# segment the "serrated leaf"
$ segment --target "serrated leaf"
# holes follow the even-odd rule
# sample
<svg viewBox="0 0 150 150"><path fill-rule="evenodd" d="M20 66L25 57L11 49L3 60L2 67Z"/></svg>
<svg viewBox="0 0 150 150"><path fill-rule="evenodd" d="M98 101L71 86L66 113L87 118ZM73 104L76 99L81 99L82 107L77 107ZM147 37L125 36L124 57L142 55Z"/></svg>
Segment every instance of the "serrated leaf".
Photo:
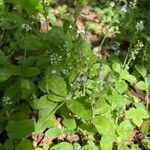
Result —
<svg viewBox="0 0 150 150"><path fill-rule="evenodd" d="M84 119L88 120L92 119L93 115L92 109L90 105L91 104L87 102L87 97L80 97L80 98L68 101L67 104L68 109L73 113L82 119Z"/></svg>
<svg viewBox="0 0 150 150"><path fill-rule="evenodd" d="M24 138L29 135L34 131L34 125L33 121L28 119L23 119L25 120L15 121L10 120L7 125L6 127L7 133L8 131L8 136L11 138L17 139L21 139Z"/></svg>
<svg viewBox="0 0 150 150"><path fill-rule="evenodd" d="M24 140L22 141L16 146L15 150L34 150L33 144L28 140Z"/></svg>
<svg viewBox="0 0 150 150"><path fill-rule="evenodd" d="M116 90L121 94L127 91L128 87L127 83L124 82L126 81L120 81L122 82L117 82L115 85Z"/></svg>
<svg viewBox="0 0 150 150"><path fill-rule="evenodd" d="M108 136L104 135L106 136L102 136L100 143L101 150L112 150L114 140L110 137L109 138L109 134Z"/></svg>
<svg viewBox="0 0 150 150"><path fill-rule="evenodd" d="M147 71L145 67L141 65L136 65L135 67L138 72L144 77L147 75Z"/></svg>
<svg viewBox="0 0 150 150"><path fill-rule="evenodd" d="M72 144L66 142L62 142L52 147L50 150L73 150L73 148Z"/></svg>
<svg viewBox="0 0 150 150"><path fill-rule="evenodd" d="M117 132L119 136L119 139L122 141L128 141L128 137L131 130L132 131L134 127L130 122L129 120L124 120L126 121L121 122L117 128Z"/></svg>
<svg viewBox="0 0 150 150"><path fill-rule="evenodd" d="M126 105L126 103L123 96L119 94L116 92L112 92L112 94L107 96L106 98L109 102L111 105L112 110L117 109L117 110L121 108Z"/></svg>
<svg viewBox="0 0 150 150"><path fill-rule="evenodd" d="M139 89L143 90L147 90L146 83L144 81L140 81L136 84Z"/></svg>
<svg viewBox="0 0 150 150"><path fill-rule="evenodd" d="M113 120L111 120L105 116L100 116L96 117L93 121L94 126L95 126L99 133L110 138L111 139L115 140L116 138L115 131L115 127L116 129L114 122L113 124Z"/></svg>
<svg viewBox="0 0 150 150"><path fill-rule="evenodd" d="M0 82L3 82L7 80L11 77L11 73L8 69L4 67L0 67Z"/></svg>
<svg viewBox="0 0 150 150"><path fill-rule="evenodd" d="M118 145L118 150L129 150L128 146L126 144L122 143L121 143L119 144Z"/></svg>
<svg viewBox="0 0 150 150"><path fill-rule="evenodd" d="M149 118L149 117L145 108L140 106L136 108L131 108L127 111L125 116L127 117L125 118L129 118L132 119L133 123L139 127L142 125L143 121L143 119Z"/></svg>

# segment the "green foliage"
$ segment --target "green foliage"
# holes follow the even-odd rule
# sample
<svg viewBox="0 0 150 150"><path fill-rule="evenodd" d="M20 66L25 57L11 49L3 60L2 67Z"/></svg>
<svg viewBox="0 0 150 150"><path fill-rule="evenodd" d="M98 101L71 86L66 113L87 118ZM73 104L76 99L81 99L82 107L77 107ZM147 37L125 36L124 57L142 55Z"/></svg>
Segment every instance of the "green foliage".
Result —
<svg viewBox="0 0 150 150"><path fill-rule="evenodd" d="M51 0L46 1L42 0L0 0L1 15L0 58L0 135L2 139L0 137L0 149L14 150L77 150L81 149L86 150L111 150L115 149L122 150L145 148L149 149L150 145L149 138L149 70L147 66L149 57L145 54L148 47L148 36L144 29L144 24L138 20L140 18L138 12L139 8L136 1L129 2L119 1L114 2L104 1L98 2L97 0L91 1L90 0L64 1L63 2ZM106 49L110 55L106 60L97 57L93 52L94 44L88 43L84 38L86 34L79 33L76 24L82 7L87 4L91 4L97 14L97 19L106 27L104 31L98 31L97 22L87 23L87 29L98 34L102 32L102 39L99 48L100 53ZM140 142L134 141L130 134L136 130L144 137ZM55 15L53 9L60 5L58 8L60 14ZM72 10L76 4L75 12L71 14L68 7ZM59 26L58 19L58 15L63 23ZM111 47L114 51L110 52L106 47ZM42 29L44 23L46 28ZM112 37L108 34L114 33Z"/></svg>

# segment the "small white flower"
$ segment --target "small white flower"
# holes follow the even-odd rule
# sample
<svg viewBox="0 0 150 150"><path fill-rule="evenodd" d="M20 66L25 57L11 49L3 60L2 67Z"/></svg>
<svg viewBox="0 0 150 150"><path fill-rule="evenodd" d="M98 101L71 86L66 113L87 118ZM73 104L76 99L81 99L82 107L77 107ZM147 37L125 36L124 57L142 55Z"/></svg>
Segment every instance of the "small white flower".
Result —
<svg viewBox="0 0 150 150"><path fill-rule="evenodd" d="M137 22L136 26L137 30L143 30L144 26L143 21L139 21L141 22Z"/></svg>
<svg viewBox="0 0 150 150"><path fill-rule="evenodd" d="M104 71L100 71L99 73L99 77L102 81L106 76L108 74Z"/></svg>
<svg viewBox="0 0 150 150"><path fill-rule="evenodd" d="M14 102L11 101L11 97L5 96L4 96L2 100L3 104L8 105L12 104Z"/></svg>
<svg viewBox="0 0 150 150"><path fill-rule="evenodd" d="M87 80L87 78L88 77L84 76L80 78L83 80L81 81L86 82Z"/></svg>
<svg viewBox="0 0 150 150"><path fill-rule="evenodd" d="M70 25L69 27L71 30L72 26L72 25Z"/></svg>
<svg viewBox="0 0 150 150"><path fill-rule="evenodd" d="M99 91L100 89L100 92L104 91L104 86L100 86Z"/></svg>
<svg viewBox="0 0 150 150"><path fill-rule="evenodd" d="M126 13L127 11L127 5L124 5L123 7L122 5L121 12Z"/></svg>
<svg viewBox="0 0 150 150"><path fill-rule="evenodd" d="M58 72L56 70L52 70L51 72L52 74L56 74Z"/></svg>
<svg viewBox="0 0 150 150"><path fill-rule="evenodd" d="M81 82L79 81L83 80L79 77L77 79L77 81Z"/></svg>
<svg viewBox="0 0 150 150"><path fill-rule="evenodd" d="M27 24L22 24L21 27L21 29L25 29L26 31L27 32L33 29Z"/></svg>
<svg viewBox="0 0 150 150"><path fill-rule="evenodd" d="M145 45L140 41L138 40L137 46L141 48Z"/></svg>
<svg viewBox="0 0 150 150"><path fill-rule="evenodd" d="M110 2L110 7L114 7L115 6L115 2L111 1L113 2Z"/></svg>

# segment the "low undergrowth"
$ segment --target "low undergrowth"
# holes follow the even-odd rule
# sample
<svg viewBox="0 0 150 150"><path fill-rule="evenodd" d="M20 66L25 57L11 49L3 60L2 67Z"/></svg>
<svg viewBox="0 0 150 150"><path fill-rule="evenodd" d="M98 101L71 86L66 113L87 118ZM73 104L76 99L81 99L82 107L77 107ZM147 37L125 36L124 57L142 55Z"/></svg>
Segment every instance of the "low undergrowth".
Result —
<svg viewBox="0 0 150 150"><path fill-rule="evenodd" d="M78 0L73 2L69 1L65 2L37 0L0 0L1 16L1 21L0 26L1 30L0 57L0 149L5 150L77 150L81 149L84 150L129 150L150 149L149 132L149 127L150 123L149 116L149 76L148 63L149 57L148 53L149 43L149 36L146 30L148 17L146 17L146 12L139 14L142 9L140 6L142 2L133 1L127 2L123 1L109 2L101 2L101 6L98 8L98 1L86 1ZM85 32L80 31L77 23L79 21L81 9L88 4L93 6L93 11L96 15L96 19L88 21L85 28ZM100 36L95 47L93 43L87 42L85 36L91 32ZM58 16L53 13L56 8L60 11ZM103 28L98 27L103 24ZM61 20L59 24L58 18ZM100 31L99 29L105 29Z"/></svg>

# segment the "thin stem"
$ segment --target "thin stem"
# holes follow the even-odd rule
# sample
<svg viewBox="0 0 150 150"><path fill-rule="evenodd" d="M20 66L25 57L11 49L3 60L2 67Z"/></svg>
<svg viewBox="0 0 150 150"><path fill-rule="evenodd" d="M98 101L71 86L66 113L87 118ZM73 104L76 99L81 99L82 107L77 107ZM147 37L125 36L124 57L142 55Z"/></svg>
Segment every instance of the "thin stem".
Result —
<svg viewBox="0 0 150 150"><path fill-rule="evenodd" d="M46 76L46 90L49 95L49 71Z"/></svg>
<svg viewBox="0 0 150 150"><path fill-rule="evenodd" d="M2 29L2 33L0 38L0 42L2 40L5 32L5 29Z"/></svg>
<svg viewBox="0 0 150 150"><path fill-rule="evenodd" d="M145 96L146 102L146 107L148 112L149 108L149 96L148 83L148 78L145 78L146 88L147 89L146 92L146 98Z"/></svg>
<svg viewBox="0 0 150 150"><path fill-rule="evenodd" d="M128 52L127 53L123 64L123 68L126 66L128 58L129 58L129 55L131 51L131 44L128 49Z"/></svg>
<svg viewBox="0 0 150 150"><path fill-rule="evenodd" d="M46 23L46 28L48 32L48 23L47 10L46 6L47 8L47 6L44 0L42 0L42 2L44 9L44 15Z"/></svg>
<svg viewBox="0 0 150 150"><path fill-rule="evenodd" d="M101 49L108 35L110 27L109 29L108 27L108 31L107 29L106 33L103 38L100 44L98 49L99 49L100 52L101 50Z"/></svg>

